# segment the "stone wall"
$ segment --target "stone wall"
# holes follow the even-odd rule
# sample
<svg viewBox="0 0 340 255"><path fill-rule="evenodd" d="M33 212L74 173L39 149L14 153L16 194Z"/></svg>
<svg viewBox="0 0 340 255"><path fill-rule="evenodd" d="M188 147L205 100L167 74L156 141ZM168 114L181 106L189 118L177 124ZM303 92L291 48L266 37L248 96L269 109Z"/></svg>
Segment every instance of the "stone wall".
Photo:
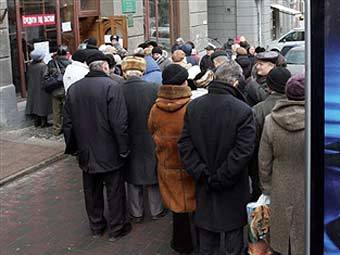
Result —
<svg viewBox="0 0 340 255"><path fill-rule="evenodd" d="M184 0L179 2L179 11L180 11L179 15L180 29L179 36L186 40L190 40L194 42L198 51L203 50L207 43L208 31L208 19L207 10L208 12L207 4L208 0Z"/></svg>
<svg viewBox="0 0 340 255"><path fill-rule="evenodd" d="M0 20L0 126L3 127L10 126L13 122L15 118L17 113L17 109L15 88L12 82L12 78L11 59L8 30L8 18L7 13L3 20ZM0 12L1 16L7 8L7 0L0 0Z"/></svg>
<svg viewBox="0 0 340 255"><path fill-rule="evenodd" d="M133 14L133 19L134 23L133 27L128 27L128 49L129 51L133 51L137 46L139 44L144 41L144 21L143 4L143 0L137 0L136 3L136 13ZM122 1L120 0L102 0L101 3L101 11L102 15L107 16L117 16L126 15L122 13Z"/></svg>
<svg viewBox="0 0 340 255"><path fill-rule="evenodd" d="M236 6L236 0L215 0L213 1L208 1L208 37L213 39L217 38L220 42L224 43L230 38L234 38L237 33L237 27L236 15L237 11Z"/></svg>

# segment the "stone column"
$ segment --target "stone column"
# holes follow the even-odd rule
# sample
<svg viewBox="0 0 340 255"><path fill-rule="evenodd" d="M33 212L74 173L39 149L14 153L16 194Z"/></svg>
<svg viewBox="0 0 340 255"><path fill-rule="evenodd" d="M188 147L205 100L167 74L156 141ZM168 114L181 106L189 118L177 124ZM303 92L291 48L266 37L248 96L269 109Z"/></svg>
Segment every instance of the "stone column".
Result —
<svg viewBox="0 0 340 255"><path fill-rule="evenodd" d="M199 0L201 1L193 0L184 0L180 2L180 36L185 40L190 40L194 42L198 51L202 50L207 45L208 29L208 11L207 0Z"/></svg>
<svg viewBox="0 0 340 255"><path fill-rule="evenodd" d="M7 1L5 0L0 0L0 127L6 127L11 126L16 118L18 112L17 108L15 87L12 82L11 56L10 51L9 37L8 28ZM3 16L4 12L7 15Z"/></svg>

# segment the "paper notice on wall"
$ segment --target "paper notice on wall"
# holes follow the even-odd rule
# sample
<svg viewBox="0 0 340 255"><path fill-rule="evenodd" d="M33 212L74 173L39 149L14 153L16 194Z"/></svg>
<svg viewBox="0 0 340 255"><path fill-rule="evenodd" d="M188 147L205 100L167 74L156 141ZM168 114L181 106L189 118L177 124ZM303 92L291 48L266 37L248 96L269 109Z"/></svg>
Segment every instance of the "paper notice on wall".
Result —
<svg viewBox="0 0 340 255"><path fill-rule="evenodd" d="M68 32L72 31L72 28L70 20L69 22L62 22L62 32Z"/></svg>
<svg viewBox="0 0 340 255"><path fill-rule="evenodd" d="M34 43L34 49L38 49L42 50L45 54L45 56L43 60L46 64L51 60L51 57L49 49L49 43L48 41L44 41L42 42Z"/></svg>
<svg viewBox="0 0 340 255"><path fill-rule="evenodd" d="M111 43L111 39L110 41L111 35L104 35L104 42L107 43Z"/></svg>

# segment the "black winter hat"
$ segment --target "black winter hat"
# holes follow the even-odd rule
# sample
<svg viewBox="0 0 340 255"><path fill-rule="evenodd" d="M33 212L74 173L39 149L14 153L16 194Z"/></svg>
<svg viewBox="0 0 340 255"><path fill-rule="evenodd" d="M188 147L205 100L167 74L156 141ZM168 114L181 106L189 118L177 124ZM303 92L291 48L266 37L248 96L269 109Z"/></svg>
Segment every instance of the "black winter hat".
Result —
<svg viewBox="0 0 340 255"><path fill-rule="evenodd" d="M87 55L86 50L80 49L76 50L72 55L72 60L77 61L83 63L86 61Z"/></svg>
<svg viewBox="0 0 340 255"><path fill-rule="evenodd" d="M98 50L97 52L97 50L87 56L86 61L87 65L89 65L93 62L96 61L108 61L106 62L110 63L110 58L105 55L105 54Z"/></svg>
<svg viewBox="0 0 340 255"><path fill-rule="evenodd" d="M188 79L189 75L187 69L177 64L170 64L163 70L162 75L162 79L163 79L162 83L166 85L181 85Z"/></svg>
<svg viewBox="0 0 340 255"><path fill-rule="evenodd" d="M282 67L274 67L269 73L267 77L267 84L271 90L275 91L279 93L284 94L287 81L288 81L291 76L291 75L290 71L286 68Z"/></svg>
<svg viewBox="0 0 340 255"><path fill-rule="evenodd" d="M161 48L159 47L154 47L152 50L152 54L156 53L161 54L163 53Z"/></svg>
<svg viewBox="0 0 340 255"><path fill-rule="evenodd" d="M212 57L210 57L213 62L213 59L217 58L215 57L224 56L229 57L226 51L222 50L217 50L210 56Z"/></svg>

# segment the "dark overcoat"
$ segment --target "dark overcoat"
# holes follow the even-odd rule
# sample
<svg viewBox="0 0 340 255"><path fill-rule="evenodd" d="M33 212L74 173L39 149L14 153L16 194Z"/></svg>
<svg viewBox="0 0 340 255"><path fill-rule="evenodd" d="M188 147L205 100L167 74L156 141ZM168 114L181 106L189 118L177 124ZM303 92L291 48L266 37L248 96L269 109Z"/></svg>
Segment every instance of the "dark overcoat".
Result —
<svg viewBox="0 0 340 255"><path fill-rule="evenodd" d="M198 227L215 232L227 232L244 226L247 222L246 205L249 200L249 186L247 164L253 152L255 139L255 123L252 109L245 103L237 99L234 87L218 81L213 81L209 87L209 93L192 101L188 106L185 117L182 135L178 143L179 151L185 168L194 178L196 182L196 204L195 223Z"/></svg>
<svg viewBox="0 0 340 255"><path fill-rule="evenodd" d="M28 94L25 113L29 115L34 114L40 116L48 116L52 111L52 105L51 96L43 90L44 77L48 72L48 68L46 64L42 62L33 62L28 66L27 75Z"/></svg>
<svg viewBox="0 0 340 255"><path fill-rule="evenodd" d="M128 183L138 185L149 185L157 183L157 175L156 173L157 165L155 153L155 145L148 129L148 119L151 108L156 101L159 85L149 83L137 77L134 77L124 82L123 88L128 114L128 131L130 142L130 147L131 151L127 162L126 177Z"/></svg>
<svg viewBox="0 0 340 255"><path fill-rule="evenodd" d="M252 201L256 201L261 194L262 193L260 187L258 172L258 153L259 145L263 128L265 117L270 114L277 101L286 98L285 94L281 94L276 92L272 92L265 100L253 106L254 114L255 112L256 126L256 143L255 150L253 156L249 165L249 174L252 179L252 188L253 192L252 197Z"/></svg>
<svg viewBox="0 0 340 255"><path fill-rule="evenodd" d="M63 127L66 146L65 154L71 154L78 151L79 166L84 171L90 173L103 173L121 169L124 163L124 159L127 155L128 151L127 116L127 112L121 84L117 83L104 73L91 71L82 79L71 85L67 94L64 110L64 120Z"/></svg>
<svg viewBox="0 0 340 255"><path fill-rule="evenodd" d="M266 77L256 78L258 79L251 78L249 79L245 88L245 93L247 101L250 106L253 106L265 100L269 95L268 90L268 86L266 82Z"/></svg>

